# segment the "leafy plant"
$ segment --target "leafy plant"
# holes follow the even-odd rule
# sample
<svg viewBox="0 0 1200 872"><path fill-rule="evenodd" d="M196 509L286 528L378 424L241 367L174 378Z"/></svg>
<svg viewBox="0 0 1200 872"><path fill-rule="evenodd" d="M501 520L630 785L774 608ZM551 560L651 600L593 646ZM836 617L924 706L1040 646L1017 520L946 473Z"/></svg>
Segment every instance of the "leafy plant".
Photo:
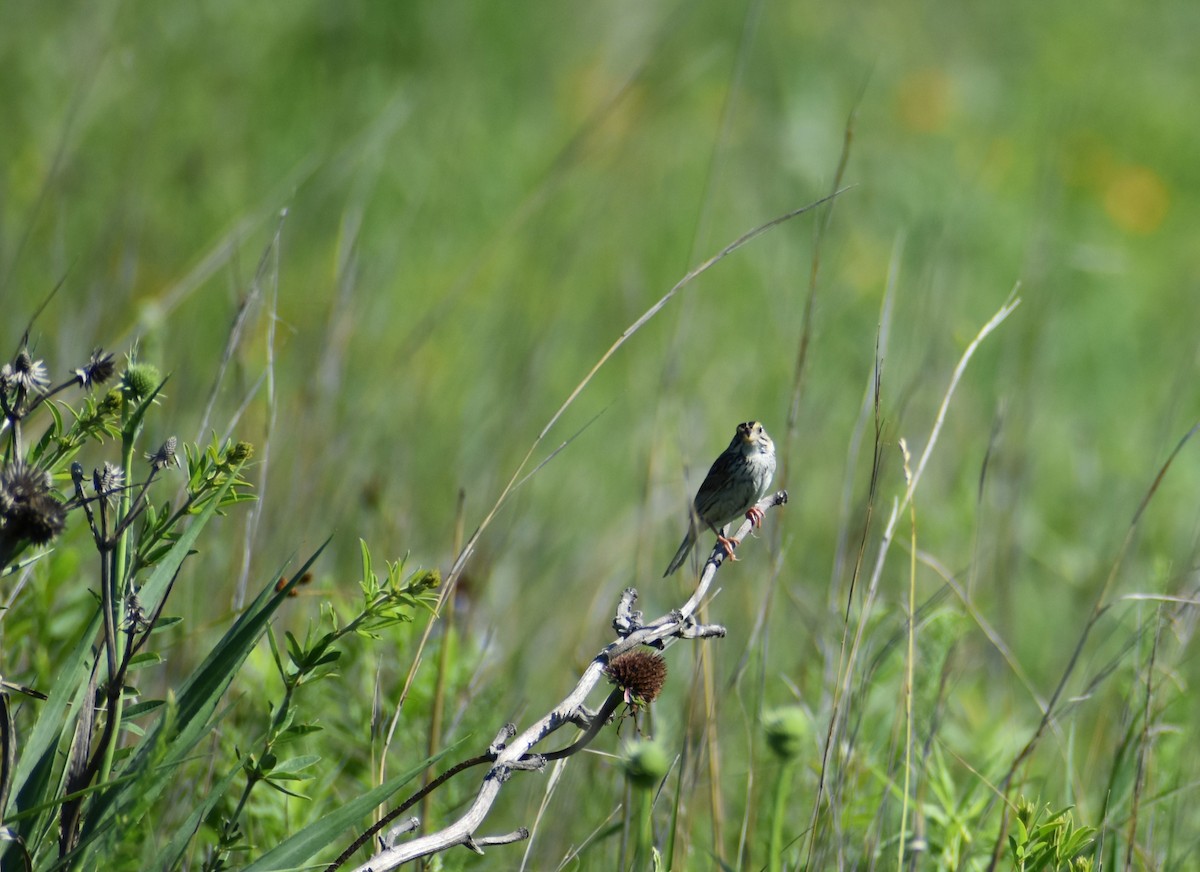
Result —
<svg viewBox="0 0 1200 872"><path fill-rule="evenodd" d="M18 594L57 576L53 544L65 534L72 519L84 520L97 556L91 602L72 631L73 645L53 663L53 680L47 691L7 681L0 696L6 741L0 808L3 813L3 860L38 869L79 867L143 819L196 745L214 725L216 706L242 660L266 628L266 619L284 595L267 588L238 619L205 662L165 699L146 699L130 681L131 673L162 661L151 639L176 621L163 612L182 565L211 517L251 498L241 471L253 452L249 444L214 441L204 449L185 447L188 481L180 505L151 506L150 491L180 462L174 436L139 459L144 424L166 382L154 367L131 357L113 389L99 399L87 394L73 407L57 398L72 388L92 389L116 375L113 356L98 350L63 382L51 387L47 367L23 346L0 373L0 408L3 412L4 447L0 489L0 576L19 575ZM111 437L119 440L119 456L88 473L72 458L89 442L102 444ZM86 574L61 579L68 589L88 582ZM30 443L25 436L36 424L45 424L40 436ZM21 674L22 663L4 663L5 675ZM17 694L29 700L16 711L10 703ZM7 616L23 605L15 596ZM154 717L146 728L138 721Z"/></svg>
<svg viewBox="0 0 1200 872"><path fill-rule="evenodd" d="M1091 846L1095 829L1087 826L1077 826L1073 820L1070 806L1057 811L1022 798L1012 822L1012 830L1007 838L1015 869L1019 872L1038 872L1042 870L1065 870L1069 872L1090 872L1094 868L1092 860L1085 856Z"/></svg>

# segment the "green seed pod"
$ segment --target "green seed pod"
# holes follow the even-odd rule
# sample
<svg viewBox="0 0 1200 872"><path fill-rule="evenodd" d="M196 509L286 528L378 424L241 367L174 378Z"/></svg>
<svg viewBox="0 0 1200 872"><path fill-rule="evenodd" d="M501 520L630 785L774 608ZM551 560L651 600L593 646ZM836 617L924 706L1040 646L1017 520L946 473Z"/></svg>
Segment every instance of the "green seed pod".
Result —
<svg viewBox="0 0 1200 872"><path fill-rule="evenodd" d="M790 761L800 756L811 733L809 720L804 710L798 706L788 706L769 711L763 715L763 725L768 746L775 755L785 761Z"/></svg>
<svg viewBox="0 0 1200 872"><path fill-rule="evenodd" d="M670 758L660 743L650 740L640 740L630 743L626 748L623 763L626 775L636 789L653 790L667 773L670 767Z"/></svg>

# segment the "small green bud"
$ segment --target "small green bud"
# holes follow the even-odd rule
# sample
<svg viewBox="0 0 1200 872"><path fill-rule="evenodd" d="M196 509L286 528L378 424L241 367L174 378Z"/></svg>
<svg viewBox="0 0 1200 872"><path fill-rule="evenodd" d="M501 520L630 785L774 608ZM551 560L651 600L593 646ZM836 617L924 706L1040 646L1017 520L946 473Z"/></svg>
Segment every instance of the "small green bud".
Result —
<svg viewBox="0 0 1200 872"><path fill-rule="evenodd" d="M626 747L623 764L625 773L636 789L649 790L655 788L670 769L670 760L666 751L660 743L652 740L637 740Z"/></svg>
<svg viewBox="0 0 1200 872"><path fill-rule="evenodd" d="M770 711L764 714L763 723L768 746L775 755L785 761L790 761L800 756L811 733L809 720L804 710L798 706L789 706Z"/></svg>
<svg viewBox="0 0 1200 872"><path fill-rule="evenodd" d="M229 450L226 456L227 462L232 466L236 466L242 464L252 456L254 449L251 443L243 441L239 441Z"/></svg>
<svg viewBox="0 0 1200 872"><path fill-rule="evenodd" d="M123 402L123 395L119 389L111 389L104 397L98 405L98 411L101 416L106 417L110 417L119 413Z"/></svg>
<svg viewBox="0 0 1200 872"><path fill-rule="evenodd" d="M424 589L435 589L441 586L441 578L440 571L436 568L418 572L412 581L412 587Z"/></svg>

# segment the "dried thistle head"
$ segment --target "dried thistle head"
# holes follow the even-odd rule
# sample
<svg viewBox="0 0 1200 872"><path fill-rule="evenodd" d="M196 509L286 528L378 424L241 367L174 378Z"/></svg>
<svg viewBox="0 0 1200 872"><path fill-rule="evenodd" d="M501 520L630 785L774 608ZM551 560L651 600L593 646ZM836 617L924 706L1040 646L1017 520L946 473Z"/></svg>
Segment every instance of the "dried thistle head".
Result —
<svg viewBox="0 0 1200 872"><path fill-rule="evenodd" d="M6 391L18 392L24 395L39 393L50 385L50 381L47 369L42 360L34 361L26 348L23 347L17 354L13 361L0 368L0 388Z"/></svg>
<svg viewBox="0 0 1200 872"><path fill-rule="evenodd" d="M115 371L115 364L114 355L104 353L102 349L98 348L93 351L88 363L74 372L77 381L84 387L101 384L111 378Z"/></svg>
<svg viewBox="0 0 1200 872"><path fill-rule="evenodd" d="M36 545L46 544L62 532L65 526L65 508L53 495L50 490L51 480L48 473L19 461L6 466L0 473L0 527L9 540L27 540Z"/></svg>
<svg viewBox="0 0 1200 872"><path fill-rule="evenodd" d="M93 486L97 496L111 503L124 487L125 483L125 471L119 466L105 462L103 468L93 471Z"/></svg>
<svg viewBox="0 0 1200 872"><path fill-rule="evenodd" d="M621 654L611 660L607 665L606 672L611 682L624 690L625 703L632 705L641 705L650 703L657 697L665 683L667 675L667 667L665 659L657 654L640 650L636 650Z"/></svg>
<svg viewBox="0 0 1200 872"><path fill-rule="evenodd" d="M176 436L171 436L163 443L155 453L146 455L146 459L149 460L153 470L159 471L171 465L180 466L180 461L176 454L177 440Z"/></svg>

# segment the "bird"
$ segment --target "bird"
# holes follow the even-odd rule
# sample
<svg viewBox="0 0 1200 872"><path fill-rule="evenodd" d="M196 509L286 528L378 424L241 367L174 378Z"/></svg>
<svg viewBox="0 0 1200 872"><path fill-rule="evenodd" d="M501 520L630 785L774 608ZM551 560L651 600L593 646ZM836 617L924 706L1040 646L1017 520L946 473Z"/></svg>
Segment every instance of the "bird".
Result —
<svg viewBox="0 0 1200 872"><path fill-rule="evenodd" d="M775 445L759 421L740 423L730 444L712 465L694 498L689 529L663 576L673 573L683 564L695 543L701 524L713 531L731 559L739 540L725 536L726 526L744 514L757 526L762 524L763 512L755 506L768 492L776 467Z"/></svg>

